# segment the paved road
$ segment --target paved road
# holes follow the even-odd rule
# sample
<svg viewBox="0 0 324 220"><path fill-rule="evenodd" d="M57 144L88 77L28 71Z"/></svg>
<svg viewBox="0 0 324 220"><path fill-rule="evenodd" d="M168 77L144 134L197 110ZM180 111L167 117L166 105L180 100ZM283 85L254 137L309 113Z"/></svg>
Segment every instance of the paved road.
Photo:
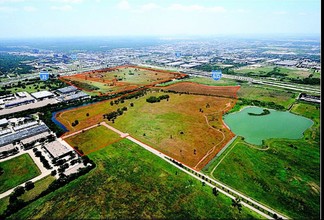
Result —
<svg viewBox="0 0 324 220"><path fill-rule="evenodd" d="M302 92L312 92L317 94L321 93L319 88L291 83L284 83L275 81L254 79L255 78L242 76L234 75L222 74L222 77L225 78L239 80L246 81L258 84L287 89ZM142 64L137 64L139 65L146 66L154 68L172 70L178 71L189 74L200 76L210 77L211 73L203 71L190 69L176 68L169 68L152 65Z"/></svg>
<svg viewBox="0 0 324 220"><path fill-rule="evenodd" d="M94 124L96 125L93 125L78 131L70 134L68 135L64 135L60 138L65 139L78 134L90 129L95 128L93 127L98 127L98 124Z"/></svg>

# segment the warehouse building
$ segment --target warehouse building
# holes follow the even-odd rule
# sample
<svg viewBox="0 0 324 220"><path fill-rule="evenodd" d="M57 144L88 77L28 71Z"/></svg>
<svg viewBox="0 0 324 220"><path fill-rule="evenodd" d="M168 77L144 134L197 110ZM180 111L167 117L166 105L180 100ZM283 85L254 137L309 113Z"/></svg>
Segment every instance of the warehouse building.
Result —
<svg viewBox="0 0 324 220"><path fill-rule="evenodd" d="M45 148L50 155L55 159L64 157L72 151L72 148L70 148L62 144L60 141L56 140L56 141L51 142L45 145Z"/></svg>
<svg viewBox="0 0 324 220"><path fill-rule="evenodd" d="M41 91L39 92L31 93L31 96L37 99L38 100L42 100L47 98L51 98L55 96L54 95L52 92L46 91Z"/></svg>
<svg viewBox="0 0 324 220"><path fill-rule="evenodd" d="M66 94L77 91L78 89L74 86L69 86L67 87L61 88L57 90L58 92L62 94Z"/></svg>

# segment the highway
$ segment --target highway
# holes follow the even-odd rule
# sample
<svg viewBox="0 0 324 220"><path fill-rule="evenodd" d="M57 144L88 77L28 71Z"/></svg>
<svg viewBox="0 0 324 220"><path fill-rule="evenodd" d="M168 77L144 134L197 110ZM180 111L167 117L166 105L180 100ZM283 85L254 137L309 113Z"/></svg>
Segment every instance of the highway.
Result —
<svg viewBox="0 0 324 220"><path fill-rule="evenodd" d="M311 93L318 94L318 95L321 93L320 88L318 88L310 86L291 83L280 82L272 80L257 79L250 77L241 76L235 75L222 74L222 77L227 79L231 79L249 82L256 84L258 84L270 86L294 91ZM188 74L190 75L207 77L211 77L211 73L203 71L191 69L175 68L168 68L159 66L143 64L136 64L142 66L147 66L153 68L169 70L173 70Z"/></svg>

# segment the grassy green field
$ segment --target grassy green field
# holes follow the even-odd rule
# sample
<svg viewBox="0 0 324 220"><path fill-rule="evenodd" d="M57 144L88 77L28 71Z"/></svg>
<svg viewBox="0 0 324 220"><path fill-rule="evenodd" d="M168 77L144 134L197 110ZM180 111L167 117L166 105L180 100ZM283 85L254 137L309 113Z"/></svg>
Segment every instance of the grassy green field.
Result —
<svg viewBox="0 0 324 220"><path fill-rule="evenodd" d="M75 148L77 147L78 151L82 150L82 152L86 155L94 151L98 150L111 144L121 139L121 137L116 133L103 126L99 126L94 128L93 128L84 132L71 137L65 139L71 146Z"/></svg>
<svg viewBox="0 0 324 220"><path fill-rule="evenodd" d="M17 157L10 160L6 161L0 163L0 167L4 169L4 173L0 175L0 193L4 192L10 189L15 187L20 184L37 176L40 175L40 171L29 155L30 154L24 154L22 155Z"/></svg>
<svg viewBox="0 0 324 220"><path fill-rule="evenodd" d="M125 139L91 154L89 156L98 166L89 173L48 195L32 203L7 219L27 219L31 218L35 219L39 218L46 219L100 219L98 218L121 219L129 218L138 219L154 218L161 219L222 219L251 219L255 218L260 219L260 216L243 207L241 213L235 208L231 206L231 200L221 194L214 196L210 187L202 186L201 182L186 174L135 144Z"/></svg>
<svg viewBox="0 0 324 220"><path fill-rule="evenodd" d="M281 67L277 67L279 72L282 73L287 74L286 78L287 77L292 78L305 78L309 76L311 74L313 74L314 77L318 77L318 74L316 73L312 70L305 70L294 68ZM235 70L235 72L245 75L256 75L254 74L261 75L259 76L265 75L269 72L274 71L272 70L276 67L274 66L264 66L255 68L246 67L242 67L238 69Z"/></svg>
<svg viewBox="0 0 324 220"><path fill-rule="evenodd" d="M271 87L263 86L259 86L253 85L243 84L237 93L238 97L239 98L243 98L251 100L256 100L268 102L273 102L277 104L283 105L286 109L287 108L293 103L294 103L297 96L297 93Z"/></svg>
<svg viewBox="0 0 324 220"><path fill-rule="evenodd" d="M175 83L182 82L193 82L205 85L216 86L232 86L237 85L237 82L235 80L227 79L223 78L219 80L215 80L210 77L211 78L205 77L189 77L191 78L187 78L179 80L175 80L170 82L158 84L157 86L166 86L171 85Z"/></svg>
<svg viewBox="0 0 324 220"><path fill-rule="evenodd" d="M203 169L205 173L215 178L257 200L281 212L294 219L319 219L320 207L319 203L320 195L320 164L319 123L315 122L313 126L305 132L305 137L300 140L271 139L265 142L263 149L268 147L268 150L259 150L257 146L247 144L240 138L234 141L225 152L206 169ZM319 120L319 109L309 104L302 103L294 106L292 110L294 113ZM214 172L212 172L217 164L219 164Z"/></svg>
<svg viewBox="0 0 324 220"><path fill-rule="evenodd" d="M49 176L42 178L44 179L39 180L35 183L34 184L34 188L28 191L24 191L26 192L21 196L19 198L26 202L33 199L37 196L42 192L46 190L51 183L55 180L55 177L54 177L50 175Z"/></svg>
<svg viewBox="0 0 324 220"><path fill-rule="evenodd" d="M0 215L4 213L7 208L7 207L9 204L9 197L8 196L1 199L0 200Z"/></svg>

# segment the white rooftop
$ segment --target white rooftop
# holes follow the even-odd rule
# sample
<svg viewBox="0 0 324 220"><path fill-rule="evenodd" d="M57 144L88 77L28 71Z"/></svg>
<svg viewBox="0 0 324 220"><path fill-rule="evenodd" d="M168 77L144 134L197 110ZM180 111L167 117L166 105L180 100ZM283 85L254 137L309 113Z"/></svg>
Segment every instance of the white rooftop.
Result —
<svg viewBox="0 0 324 220"><path fill-rule="evenodd" d="M49 97L55 95L51 92L47 91L41 91L39 92L31 93L31 95L37 99L39 99Z"/></svg>
<svg viewBox="0 0 324 220"><path fill-rule="evenodd" d="M4 119L0 119L0 125L4 125L8 123L8 121L5 117Z"/></svg>
<svg viewBox="0 0 324 220"><path fill-rule="evenodd" d="M45 146L45 147L50 154L55 158L57 158L63 155L64 155L69 152L73 150L64 145L60 142L56 140L56 141L51 142L46 145Z"/></svg>

